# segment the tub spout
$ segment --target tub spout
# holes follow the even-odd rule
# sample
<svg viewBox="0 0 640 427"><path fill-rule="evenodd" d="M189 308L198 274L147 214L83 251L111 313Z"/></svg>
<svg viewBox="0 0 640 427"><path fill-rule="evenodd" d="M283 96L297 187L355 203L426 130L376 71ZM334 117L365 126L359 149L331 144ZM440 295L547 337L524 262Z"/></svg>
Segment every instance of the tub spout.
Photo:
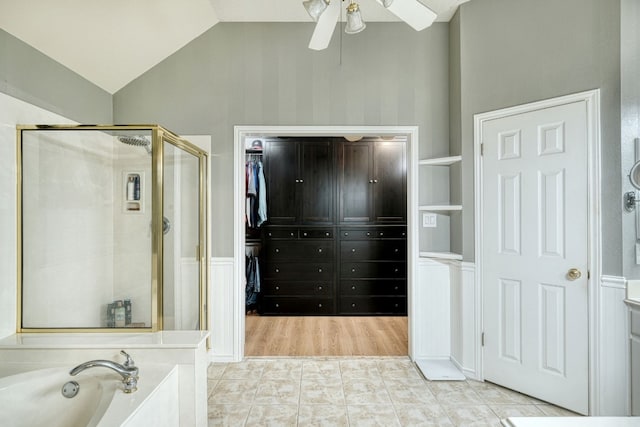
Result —
<svg viewBox="0 0 640 427"><path fill-rule="evenodd" d="M103 367L111 369L121 375L125 393L131 393L137 390L137 383L139 370L138 369L129 355L123 350L120 352L127 357L127 361L123 364L108 360L93 360L85 362L77 366L70 371L70 375L74 376L87 369L95 367Z"/></svg>

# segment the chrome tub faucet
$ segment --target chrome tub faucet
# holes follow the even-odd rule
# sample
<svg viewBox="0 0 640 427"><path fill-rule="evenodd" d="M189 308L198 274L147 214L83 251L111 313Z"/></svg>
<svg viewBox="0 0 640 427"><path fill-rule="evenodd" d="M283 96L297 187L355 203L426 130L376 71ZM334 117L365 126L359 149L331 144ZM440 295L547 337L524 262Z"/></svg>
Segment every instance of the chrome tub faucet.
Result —
<svg viewBox="0 0 640 427"><path fill-rule="evenodd" d="M136 391L139 371L130 355L123 350L120 353L126 357L126 361L122 364L108 360L94 360L85 362L77 366L70 371L70 375L74 376L87 369L95 367L103 367L111 369L121 375L123 379L124 389L124 393L131 393Z"/></svg>

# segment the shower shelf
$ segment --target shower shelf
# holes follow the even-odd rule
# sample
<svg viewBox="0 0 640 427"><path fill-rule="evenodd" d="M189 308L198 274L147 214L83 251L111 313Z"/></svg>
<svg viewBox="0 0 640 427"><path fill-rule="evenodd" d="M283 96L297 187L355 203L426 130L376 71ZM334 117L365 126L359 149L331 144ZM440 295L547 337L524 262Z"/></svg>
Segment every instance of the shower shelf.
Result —
<svg viewBox="0 0 640 427"><path fill-rule="evenodd" d="M123 213L144 213L144 202L142 189L144 188L144 172L140 171L123 171L122 186Z"/></svg>

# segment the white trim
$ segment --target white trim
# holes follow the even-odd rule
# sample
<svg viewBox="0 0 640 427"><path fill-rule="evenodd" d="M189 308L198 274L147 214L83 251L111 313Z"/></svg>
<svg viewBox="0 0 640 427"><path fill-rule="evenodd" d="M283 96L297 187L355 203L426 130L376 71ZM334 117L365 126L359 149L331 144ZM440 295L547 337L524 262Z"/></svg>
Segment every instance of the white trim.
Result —
<svg viewBox="0 0 640 427"><path fill-rule="evenodd" d="M627 281L624 277L603 275L600 280L601 287L615 288L619 289L626 290Z"/></svg>
<svg viewBox="0 0 640 427"><path fill-rule="evenodd" d="M412 323L413 315L418 307L413 297L414 285L417 280L417 262L419 250L418 233L418 170L419 128L415 126L234 126L234 252L235 264L233 301L234 313L233 323L234 331L234 360L242 360L244 356L245 327L244 296L242 281L244 274L244 231L243 214L245 201L242 196L244 192L244 158L245 150L243 137L252 135L271 136L326 136L369 135L382 136L407 135L407 249L407 289L408 311L408 332L409 356L415 360L414 347L418 338L416 326Z"/></svg>
<svg viewBox="0 0 640 427"><path fill-rule="evenodd" d="M482 226L483 222L482 213L482 159L480 155L481 133L484 122L495 119L576 102L585 101L587 109L588 182L589 206L589 257L588 264L591 277L588 284L589 304L589 403L590 415L599 415L595 412L599 406L599 377L600 371L598 353L600 342L598 331L599 307L599 285L601 266L601 218L600 214L601 200L600 178L601 174L600 95L600 89L588 91L474 115L474 146L475 186L474 190L475 236L476 287L478 294L476 306L480 314L477 333L478 338L483 331L482 318ZM479 358L478 371L483 379L482 350L478 341Z"/></svg>

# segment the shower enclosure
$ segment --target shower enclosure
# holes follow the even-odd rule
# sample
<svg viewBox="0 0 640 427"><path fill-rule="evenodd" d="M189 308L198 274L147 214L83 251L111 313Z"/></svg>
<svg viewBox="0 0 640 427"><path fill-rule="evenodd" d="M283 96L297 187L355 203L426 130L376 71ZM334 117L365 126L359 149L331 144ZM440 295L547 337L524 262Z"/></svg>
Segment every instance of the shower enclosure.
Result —
<svg viewBox="0 0 640 427"><path fill-rule="evenodd" d="M18 332L123 331L192 330L207 329L206 296L208 271L207 190L206 152L175 134L157 125L36 125L17 127L18 157Z"/></svg>

